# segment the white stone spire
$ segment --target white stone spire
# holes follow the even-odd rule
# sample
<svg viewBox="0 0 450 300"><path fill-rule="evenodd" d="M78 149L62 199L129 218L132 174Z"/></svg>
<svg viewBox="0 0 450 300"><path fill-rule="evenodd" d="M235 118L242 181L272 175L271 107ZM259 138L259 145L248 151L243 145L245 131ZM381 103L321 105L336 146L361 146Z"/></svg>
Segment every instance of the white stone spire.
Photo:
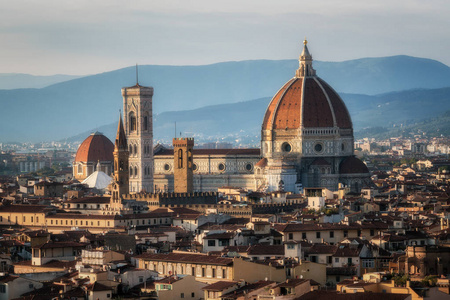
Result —
<svg viewBox="0 0 450 300"><path fill-rule="evenodd" d="M301 54L299 58L299 69L297 69L295 78L296 77L307 77L314 76L316 75L316 71L314 70L312 66L312 62L313 60L311 55L309 52L307 45L307 40L305 39L303 43L304 44L302 53Z"/></svg>

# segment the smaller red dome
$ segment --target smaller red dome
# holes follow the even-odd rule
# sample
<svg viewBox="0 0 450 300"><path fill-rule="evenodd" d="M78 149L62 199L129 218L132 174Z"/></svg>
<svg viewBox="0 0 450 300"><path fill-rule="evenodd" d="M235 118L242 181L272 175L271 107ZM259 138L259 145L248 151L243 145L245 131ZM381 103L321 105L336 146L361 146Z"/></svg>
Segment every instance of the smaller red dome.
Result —
<svg viewBox="0 0 450 300"><path fill-rule="evenodd" d="M75 158L75 162L86 162L109 161L113 161L114 159L113 153L114 149L114 145L107 137L100 133L95 132L83 141L79 147Z"/></svg>
<svg viewBox="0 0 450 300"><path fill-rule="evenodd" d="M352 156L345 158L341 163L339 169L339 173L342 174L354 174L369 173L369 171L366 165L359 159L353 156Z"/></svg>

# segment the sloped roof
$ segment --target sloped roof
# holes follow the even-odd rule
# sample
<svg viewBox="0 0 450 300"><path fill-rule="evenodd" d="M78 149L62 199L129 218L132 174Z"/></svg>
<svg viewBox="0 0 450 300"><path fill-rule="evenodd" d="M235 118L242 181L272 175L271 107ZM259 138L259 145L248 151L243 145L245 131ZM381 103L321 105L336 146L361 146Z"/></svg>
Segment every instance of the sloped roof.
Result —
<svg viewBox="0 0 450 300"><path fill-rule="evenodd" d="M83 184L87 184L90 188L95 188L101 190L101 189L105 189L111 182L112 178L105 173L101 171L96 171L93 173L84 180L82 182Z"/></svg>

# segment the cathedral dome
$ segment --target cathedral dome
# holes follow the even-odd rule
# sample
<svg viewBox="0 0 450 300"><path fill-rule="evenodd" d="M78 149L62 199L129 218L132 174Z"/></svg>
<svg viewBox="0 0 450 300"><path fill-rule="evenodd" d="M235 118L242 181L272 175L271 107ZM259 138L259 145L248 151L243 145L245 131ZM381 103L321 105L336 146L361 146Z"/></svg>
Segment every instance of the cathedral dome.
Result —
<svg viewBox="0 0 450 300"><path fill-rule="evenodd" d="M310 55L305 41L304 48L299 60L300 66L296 73L296 76L287 82L275 95L272 99L266 111L262 126L262 130L284 130L304 128L324 128L337 127L343 129L352 129L352 122L347 109L343 101L337 93L323 80L315 75L315 71L312 67L312 56Z"/></svg>
<svg viewBox="0 0 450 300"><path fill-rule="evenodd" d="M339 173L342 174L358 174L369 173L369 171L366 165L359 159L353 156L350 156L343 160L340 165L339 169Z"/></svg>
<svg viewBox="0 0 450 300"><path fill-rule="evenodd" d="M113 143L105 136L99 132L95 132L83 141L79 147L75 158L75 162L88 162L109 161L113 161L114 159L113 155L114 147Z"/></svg>

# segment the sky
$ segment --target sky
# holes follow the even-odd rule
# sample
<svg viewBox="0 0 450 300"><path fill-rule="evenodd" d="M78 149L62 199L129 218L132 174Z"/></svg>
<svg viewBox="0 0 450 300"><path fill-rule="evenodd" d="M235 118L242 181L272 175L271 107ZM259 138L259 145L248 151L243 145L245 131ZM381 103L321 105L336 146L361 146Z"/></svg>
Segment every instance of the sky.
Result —
<svg viewBox="0 0 450 300"><path fill-rule="evenodd" d="M366 57L377 57L397 55L407 55L435 59L450 66L450 0L311 0L307 1L299 0L163 0L159 1L147 0L75 0L17 0L11 1L1 0L0 8L0 73L24 73L36 75L68 74L81 75L100 73L137 64L178 65L200 65L226 61L236 61L254 59L295 59L300 55L303 38L308 38L309 49L315 59L322 61L341 61Z"/></svg>

